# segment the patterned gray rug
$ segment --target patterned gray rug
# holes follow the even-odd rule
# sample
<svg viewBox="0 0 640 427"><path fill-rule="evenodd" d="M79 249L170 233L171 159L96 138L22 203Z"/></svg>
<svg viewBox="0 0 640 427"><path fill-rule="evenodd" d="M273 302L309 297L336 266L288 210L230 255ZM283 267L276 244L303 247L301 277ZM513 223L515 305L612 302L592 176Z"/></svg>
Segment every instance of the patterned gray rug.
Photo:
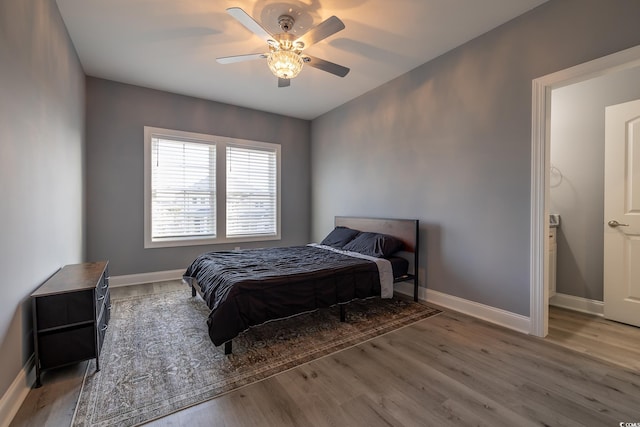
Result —
<svg viewBox="0 0 640 427"><path fill-rule="evenodd" d="M206 322L209 310L199 297L192 298L186 285L184 291L172 292L113 300L111 319L101 356L101 372L95 372L95 360L89 363L73 421L72 426L132 426L161 417L318 358L349 347L439 313L439 310L402 299L354 301L347 306L347 322L341 324L337 307L317 311L253 328L233 340L233 355L225 356L222 347L215 347L209 339Z"/></svg>

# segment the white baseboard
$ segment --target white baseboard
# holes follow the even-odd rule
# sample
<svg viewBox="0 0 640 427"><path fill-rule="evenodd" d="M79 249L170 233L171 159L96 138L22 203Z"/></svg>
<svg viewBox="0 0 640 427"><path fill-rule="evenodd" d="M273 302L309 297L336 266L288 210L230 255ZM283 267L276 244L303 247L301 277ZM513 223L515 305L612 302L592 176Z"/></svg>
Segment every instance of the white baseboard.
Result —
<svg viewBox="0 0 640 427"><path fill-rule="evenodd" d="M35 382L34 356L32 355L0 400L0 427L8 427L24 401Z"/></svg>
<svg viewBox="0 0 640 427"><path fill-rule="evenodd" d="M174 270L154 272L126 275L116 276L111 276L109 280L109 286L112 287L129 286L131 285L165 281L182 279L183 274L185 270L183 268L178 270Z"/></svg>
<svg viewBox="0 0 640 427"><path fill-rule="evenodd" d="M439 305L459 312L465 314L526 334L530 334L530 318L526 316L521 315L454 296L421 287L419 289L419 299ZM402 282L395 285L395 290L403 294L413 296L413 284Z"/></svg>
<svg viewBox="0 0 640 427"><path fill-rule="evenodd" d="M411 282L400 282L394 284L394 291L402 294L413 297L414 293L414 284ZM426 288L422 287L418 287L418 296L419 300L426 301Z"/></svg>
<svg viewBox="0 0 640 427"><path fill-rule="evenodd" d="M604 316L604 302L565 294L557 293L550 299L549 304L555 306L581 312L600 316Z"/></svg>

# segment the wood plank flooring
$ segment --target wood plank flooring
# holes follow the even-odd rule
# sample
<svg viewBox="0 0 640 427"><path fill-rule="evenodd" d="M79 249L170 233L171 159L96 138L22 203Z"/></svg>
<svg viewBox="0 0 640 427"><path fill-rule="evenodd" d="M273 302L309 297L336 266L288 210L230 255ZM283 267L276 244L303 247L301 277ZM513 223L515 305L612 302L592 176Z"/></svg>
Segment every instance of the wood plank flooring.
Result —
<svg viewBox="0 0 640 427"><path fill-rule="evenodd" d="M617 426L621 422L640 422L640 329L552 307L550 318L550 336L545 340L510 331L464 315L450 311L307 364L150 423L154 427L177 426L446 426L450 425L523 426L543 425L556 426ZM81 383L82 365L71 369L45 372L43 388L32 390L11 426L69 425ZM163 292L171 288L172 284L156 284L112 291L127 293ZM609 353L622 353L619 357Z"/></svg>
<svg viewBox="0 0 640 427"><path fill-rule="evenodd" d="M590 315L556 307L550 307L549 322L549 333L547 340L616 364L640 371L640 328L607 320L600 316Z"/></svg>

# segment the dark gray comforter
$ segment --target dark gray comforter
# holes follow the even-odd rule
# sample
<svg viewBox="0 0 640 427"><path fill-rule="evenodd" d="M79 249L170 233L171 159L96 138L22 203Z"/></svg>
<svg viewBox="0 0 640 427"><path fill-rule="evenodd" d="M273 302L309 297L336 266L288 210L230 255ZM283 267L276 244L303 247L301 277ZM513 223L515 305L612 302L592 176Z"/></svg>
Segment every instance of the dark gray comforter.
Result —
<svg viewBox="0 0 640 427"><path fill-rule="evenodd" d="M195 279L201 289L203 297L211 310L208 322L210 338L216 346L232 339L248 328L268 321L287 317L309 311L368 297L380 296L380 280L376 263L312 246L295 246L291 247L203 253L191 264L184 274L186 281Z"/></svg>

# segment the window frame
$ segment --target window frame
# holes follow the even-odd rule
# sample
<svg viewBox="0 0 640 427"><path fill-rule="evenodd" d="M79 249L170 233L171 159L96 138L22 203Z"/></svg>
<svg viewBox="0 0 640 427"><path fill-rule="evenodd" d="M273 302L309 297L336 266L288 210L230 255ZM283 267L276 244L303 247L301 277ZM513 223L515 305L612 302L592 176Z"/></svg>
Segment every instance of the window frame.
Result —
<svg viewBox="0 0 640 427"><path fill-rule="evenodd" d="M161 128L144 126L144 248L152 248L227 244L247 242L272 241L281 239L281 144L241 139ZM197 236L154 239L152 235L151 181L152 165L152 140L156 137L164 137L168 139L207 144L215 144L216 158L216 203L216 237L201 237ZM275 152L276 168L276 230L275 234L246 235L235 237L226 237L226 228L226 188L227 144L245 148L271 151Z"/></svg>

